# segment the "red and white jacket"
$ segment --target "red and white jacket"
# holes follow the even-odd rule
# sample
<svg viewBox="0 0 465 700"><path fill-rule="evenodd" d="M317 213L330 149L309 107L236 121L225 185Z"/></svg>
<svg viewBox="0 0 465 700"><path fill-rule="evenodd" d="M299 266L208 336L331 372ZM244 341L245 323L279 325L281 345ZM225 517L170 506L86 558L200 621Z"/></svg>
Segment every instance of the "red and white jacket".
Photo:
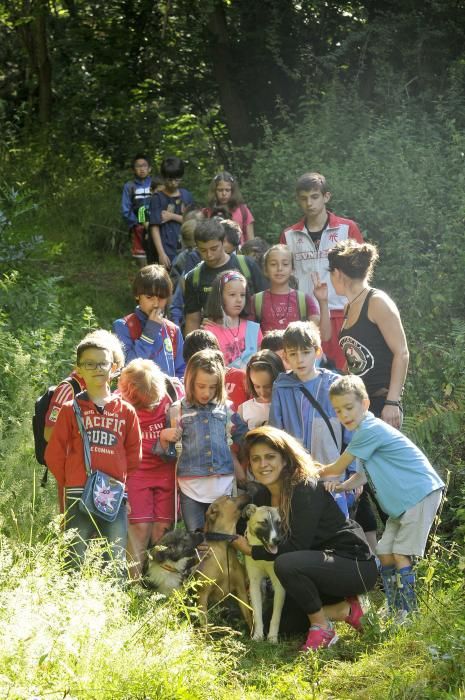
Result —
<svg viewBox="0 0 465 700"><path fill-rule="evenodd" d="M138 419L134 408L120 397L113 396L100 411L93 402L88 399L87 394L83 392L77 400L80 407L85 428L89 437L91 448L91 468L100 470L122 482L126 482L127 475L138 468L141 455L141 434ZM83 487L87 477L85 467L83 445L73 407L73 402L63 404L45 453L46 464L61 487Z"/></svg>
<svg viewBox="0 0 465 700"><path fill-rule="evenodd" d="M355 221L337 216L331 212L328 212L329 217L327 226L321 236L320 244L317 250L305 223L305 218L282 232L280 239L280 243L287 245L294 255L295 274L298 280L299 290L311 296L313 295L313 286L310 272L319 272L320 280L328 284L328 304L330 310L343 309L347 301L345 297L337 295L331 283L327 260L328 250L335 246L338 242L351 238L361 243L363 239L360 231Z"/></svg>

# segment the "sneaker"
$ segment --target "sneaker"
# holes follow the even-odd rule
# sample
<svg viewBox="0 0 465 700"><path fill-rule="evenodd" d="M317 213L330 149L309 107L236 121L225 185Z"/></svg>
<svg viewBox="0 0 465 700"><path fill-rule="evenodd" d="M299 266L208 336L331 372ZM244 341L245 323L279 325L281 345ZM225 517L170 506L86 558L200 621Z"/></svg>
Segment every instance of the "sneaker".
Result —
<svg viewBox="0 0 465 700"><path fill-rule="evenodd" d="M344 621L355 629L355 630L360 632L362 628L361 618L363 617L364 613L359 600L357 596L352 597L347 597L346 600L350 606L350 610L349 615L345 617Z"/></svg>
<svg viewBox="0 0 465 700"><path fill-rule="evenodd" d="M303 651L314 650L331 646L338 640L338 638L333 628L323 628L318 625L311 625L306 641L299 650Z"/></svg>

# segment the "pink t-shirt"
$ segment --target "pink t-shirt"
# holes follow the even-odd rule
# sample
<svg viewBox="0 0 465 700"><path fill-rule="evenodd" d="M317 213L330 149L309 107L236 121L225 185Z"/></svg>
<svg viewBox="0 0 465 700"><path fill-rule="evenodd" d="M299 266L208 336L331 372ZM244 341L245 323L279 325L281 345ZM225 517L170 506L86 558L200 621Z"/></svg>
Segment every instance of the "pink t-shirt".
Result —
<svg viewBox="0 0 465 700"><path fill-rule="evenodd" d="M240 240L241 245L246 242L247 238L247 226L252 223L254 223L254 218L252 214L246 205L242 204L232 211L230 215L232 220L238 223L241 227L242 232L241 241Z"/></svg>
<svg viewBox="0 0 465 700"><path fill-rule="evenodd" d="M242 355L245 349L245 340L247 324L254 322L241 319L238 327L234 328L228 328L222 325L208 321L204 321L204 328L214 334L219 343L222 354L223 352L225 364L229 365ZM257 348L253 351L255 352L259 349L262 338L262 333L259 328L257 339ZM244 367L246 366L247 362L244 362Z"/></svg>
<svg viewBox="0 0 465 700"><path fill-rule="evenodd" d="M269 290L265 290L263 297L263 302L261 312L260 326L263 333L273 330L285 330L290 322L301 320L300 310L298 305L297 292L291 289L289 293L281 294L274 294ZM307 318L320 315L319 307L314 299L308 295L305 295L307 312ZM251 304L251 312L254 313L255 306L254 301L254 297L252 297Z"/></svg>

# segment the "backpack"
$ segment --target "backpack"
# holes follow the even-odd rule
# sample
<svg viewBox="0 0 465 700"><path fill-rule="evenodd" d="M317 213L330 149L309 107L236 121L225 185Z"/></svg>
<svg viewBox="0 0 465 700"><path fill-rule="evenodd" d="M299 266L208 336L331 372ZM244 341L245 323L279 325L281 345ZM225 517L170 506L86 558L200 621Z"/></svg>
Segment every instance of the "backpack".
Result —
<svg viewBox="0 0 465 700"><path fill-rule="evenodd" d="M34 414L32 418L32 426L33 430L35 454L37 462L42 465L46 466L45 458L44 456L47 443L44 436L45 420L53 394L58 386L50 386L45 393L38 397L35 403ZM72 377L67 377L62 383L66 382L70 384L75 395L81 391L81 386L78 380ZM43 480L47 480L44 474Z"/></svg>
<svg viewBox="0 0 465 700"><path fill-rule="evenodd" d="M136 202L135 197L136 189L136 185L132 181L129 190L129 195L132 204L132 208L138 219L138 224L144 224L148 219L148 212L151 204L146 202L141 204ZM139 199L143 199L148 200L152 193L150 195L146 195L144 198L140 197ZM151 179L150 189L152 190L153 181Z"/></svg>
<svg viewBox="0 0 465 700"><path fill-rule="evenodd" d="M142 331L142 324L136 313L131 313L123 318L126 323L132 340L134 341L140 338ZM176 358L177 348L177 326L165 318L163 325L166 335L170 338L172 346L173 358Z"/></svg>
<svg viewBox="0 0 465 700"><path fill-rule="evenodd" d="M246 256L236 254L235 256L237 260L239 265L240 271L244 276L247 282L249 282L251 278L251 272L249 267L247 263ZM193 287L196 293L198 291L200 284L200 275L202 270L205 263L204 261L200 261L196 266L193 271L192 280Z"/></svg>
<svg viewBox="0 0 465 700"><path fill-rule="evenodd" d="M305 293L300 291L296 290L300 320L305 322L307 319L307 307ZM261 320L262 308L263 304L264 292L260 292L254 295L254 305L255 317L258 322L262 321Z"/></svg>

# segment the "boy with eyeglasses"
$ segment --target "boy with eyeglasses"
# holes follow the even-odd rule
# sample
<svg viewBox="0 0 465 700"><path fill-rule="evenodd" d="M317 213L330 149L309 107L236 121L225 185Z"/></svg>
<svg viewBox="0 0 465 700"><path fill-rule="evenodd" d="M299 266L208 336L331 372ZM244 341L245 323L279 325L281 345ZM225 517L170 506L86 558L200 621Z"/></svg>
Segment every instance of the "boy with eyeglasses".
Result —
<svg viewBox="0 0 465 700"><path fill-rule="evenodd" d="M139 423L134 408L119 396L110 394L110 379L118 366L114 359L115 338L102 332L88 335L77 345L75 373L85 382L86 390L75 396L89 440L92 470L99 470L111 477L125 483L129 473L137 469L140 460L141 438ZM115 520L110 522L80 509L79 504L87 478L84 456L84 448L75 413L73 401L63 404L45 453L45 459L49 469L55 477L60 489L64 489L65 501L65 530L77 529L76 537L68 545L68 563L74 569L82 564L90 539L97 535L107 541L110 557L121 566L125 564L127 537L127 503L124 499Z"/></svg>
<svg viewBox="0 0 465 700"><path fill-rule="evenodd" d="M163 179L163 186L151 197L149 213L150 234L147 243L147 260L148 264L158 262L169 270L173 260L181 247L180 229L182 222L182 215L185 208L193 203L192 193L180 186L184 172L184 162L178 157L171 156L164 159L160 168L160 172Z"/></svg>

